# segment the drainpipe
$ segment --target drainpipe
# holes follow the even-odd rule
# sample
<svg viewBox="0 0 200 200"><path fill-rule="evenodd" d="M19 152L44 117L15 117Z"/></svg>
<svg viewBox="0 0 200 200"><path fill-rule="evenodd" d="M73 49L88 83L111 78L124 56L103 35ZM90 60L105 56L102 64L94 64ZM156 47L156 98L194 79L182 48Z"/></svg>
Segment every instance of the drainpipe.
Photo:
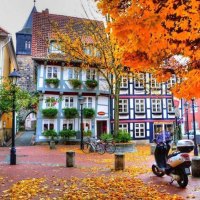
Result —
<svg viewBox="0 0 200 200"><path fill-rule="evenodd" d="M0 68L1 66L0 75L0 79L2 77L3 71L3 62L4 64L3 55L3 48L8 45L11 41L11 35L8 35L8 41L4 44L1 46L1 52L0 59L1 63L0 64L1 64Z"/></svg>

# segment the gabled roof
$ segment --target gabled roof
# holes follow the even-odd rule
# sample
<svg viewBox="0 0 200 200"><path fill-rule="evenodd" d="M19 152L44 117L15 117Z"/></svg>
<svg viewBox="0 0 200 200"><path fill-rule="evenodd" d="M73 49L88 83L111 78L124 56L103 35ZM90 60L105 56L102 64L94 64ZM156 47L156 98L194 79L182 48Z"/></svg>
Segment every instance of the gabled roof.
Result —
<svg viewBox="0 0 200 200"><path fill-rule="evenodd" d="M0 35L2 36L6 36L10 34L6 31L6 30L1 27L0 28Z"/></svg>
<svg viewBox="0 0 200 200"><path fill-rule="evenodd" d="M32 33L32 29L33 17L33 13L37 12L37 10L35 6L32 8L32 10L28 18L23 27L21 31L17 32L18 33L31 34Z"/></svg>
<svg viewBox="0 0 200 200"><path fill-rule="evenodd" d="M53 25L51 24L56 24L59 30L60 30L70 35L70 31L68 27L68 30L66 25L69 24L67 23L73 24L73 29L77 32L81 32L79 33L84 35L84 28L83 28L86 21L93 21L97 23L101 26L103 26L103 22L94 20L89 20L89 19L66 16L61 15L49 14L49 12L47 8L46 10L41 12L42 13L36 12L33 15L33 19L32 40L32 54L33 58L45 58L47 57L48 49L48 44L47 40L48 40L52 39L53 33ZM89 39L87 38L87 40L91 40Z"/></svg>

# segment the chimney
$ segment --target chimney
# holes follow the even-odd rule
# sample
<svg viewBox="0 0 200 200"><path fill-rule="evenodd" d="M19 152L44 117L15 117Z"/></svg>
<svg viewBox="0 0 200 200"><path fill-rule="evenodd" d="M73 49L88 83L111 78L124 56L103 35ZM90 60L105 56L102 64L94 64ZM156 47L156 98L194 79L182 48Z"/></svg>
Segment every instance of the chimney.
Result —
<svg viewBox="0 0 200 200"><path fill-rule="evenodd" d="M43 15L48 15L49 13L49 9L47 7L46 9L41 12L45 14Z"/></svg>

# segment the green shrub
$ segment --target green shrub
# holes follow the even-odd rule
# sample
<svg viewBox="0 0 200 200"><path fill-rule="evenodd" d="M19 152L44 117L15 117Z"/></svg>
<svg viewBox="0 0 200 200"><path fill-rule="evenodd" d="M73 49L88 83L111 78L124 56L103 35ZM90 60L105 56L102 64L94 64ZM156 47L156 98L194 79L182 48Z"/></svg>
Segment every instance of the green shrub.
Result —
<svg viewBox="0 0 200 200"><path fill-rule="evenodd" d="M95 113L94 109L90 108L84 108L83 111L83 116L86 118L93 118L95 114Z"/></svg>
<svg viewBox="0 0 200 200"><path fill-rule="evenodd" d="M92 135L92 131L90 130L86 130L88 131L83 131L83 136L86 136L91 137Z"/></svg>
<svg viewBox="0 0 200 200"><path fill-rule="evenodd" d="M101 133L100 139L104 141L111 140L113 139L113 135L109 133L103 133L102 135Z"/></svg>
<svg viewBox="0 0 200 200"><path fill-rule="evenodd" d="M80 88L80 87L82 84L81 80L75 79L70 79L69 82L73 87L74 89L79 88Z"/></svg>
<svg viewBox="0 0 200 200"><path fill-rule="evenodd" d="M45 108L47 109L43 109L42 112L43 116L47 117L52 118L56 116L58 112L58 109L54 108Z"/></svg>
<svg viewBox="0 0 200 200"><path fill-rule="evenodd" d="M99 83L95 80L86 80L86 82L85 83L87 87L92 89L96 87L98 84Z"/></svg>
<svg viewBox="0 0 200 200"><path fill-rule="evenodd" d="M129 142L131 139L131 137L129 133L125 131L119 131L117 135L116 135L114 139L116 141L114 142L121 143L119 142L124 143Z"/></svg>
<svg viewBox="0 0 200 200"><path fill-rule="evenodd" d="M48 84L52 84L56 86L54 87L58 87L60 81L58 80L60 79L54 78L48 78L50 79L45 79L45 82Z"/></svg>
<svg viewBox="0 0 200 200"><path fill-rule="evenodd" d="M47 130L43 132L43 135L47 137L51 137L51 140L54 140L55 137L57 137L57 132L54 130Z"/></svg>
<svg viewBox="0 0 200 200"><path fill-rule="evenodd" d="M62 138L66 139L64 138L70 139L68 138L76 136L76 131L68 129L63 129L63 130L59 132L59 134Z"/></svg>
<svg viewBox="0 0 200 200"><path fill-rule="evenodd" d="M76 118L78 115L78 110L75 108L64 108L63 111L64 109L64 114L67 119L69 119Z"/></svg>

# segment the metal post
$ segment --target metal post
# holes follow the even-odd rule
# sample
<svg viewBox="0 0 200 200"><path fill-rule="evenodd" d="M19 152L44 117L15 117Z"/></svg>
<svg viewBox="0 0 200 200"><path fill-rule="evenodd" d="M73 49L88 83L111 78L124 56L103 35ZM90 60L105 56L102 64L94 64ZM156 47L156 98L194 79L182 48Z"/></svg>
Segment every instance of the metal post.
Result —
<svg viewBox="0 0 200 200"><path fill-rule="evenodd" d="M85 148L83 146L83 105L81 102L80 106L81 110L81 140L80 149L81 149Z"/></svg>
<svg viewBox="0 0 200 200"><path fill-rule="evenodd" d="M193 119L193 123L194 137L194 146L195 144L194 149L194 156L198 156L198 150L196 140L196 133L195 118L195 112L194 105L195 107L194 102L194 98L192 98L191 102L192 100L192 105Z"/></svg>
<svg viewBox="0 0 200 200"><path fill-rule="evenodd" d="M188 108L186 108L186 129L188 138L189 140L189 127L188 114Z"/></svg>
<svg viewBox="0 0 200 200"><path fill-rule="evenodd" d="M13 85L13 98L12 113L12 118L13 116L12 121L12 144L10 154L10 165L16 165L16 155L15 140L15 85Z"/></svg>

